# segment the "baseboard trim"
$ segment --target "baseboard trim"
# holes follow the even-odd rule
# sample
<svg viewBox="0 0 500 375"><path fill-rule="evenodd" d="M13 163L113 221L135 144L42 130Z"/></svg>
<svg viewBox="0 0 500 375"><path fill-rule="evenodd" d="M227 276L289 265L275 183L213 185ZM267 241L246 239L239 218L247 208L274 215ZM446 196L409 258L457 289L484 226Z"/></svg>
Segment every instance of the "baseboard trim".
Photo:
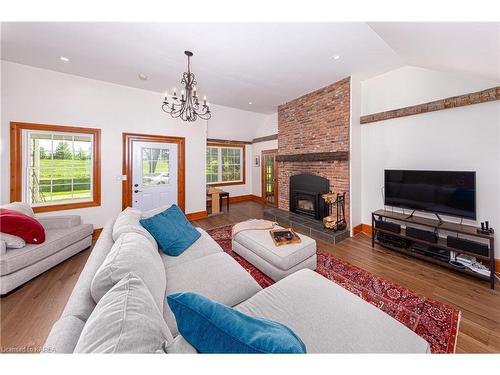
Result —
<svg viewBox="0 0 500 375"><path fill-rule="evenodd" d="M229 197L229 202L232 203L236 203L245 201L249 201L252 200L252 195L248 194L250 195L245 195Z"/></svg>
<svg viewBox="0 0 500 375"><path fill-rule="evenodd" d="M251 200L256 202L263 203L265 202L265 199L264 198L260 196L252 195L252 199Z"/></svg>
<svg viewBox="0 0 500 375"><path fill-rule="evenodd" d="M206 218L208 217L208 213L205 209L205 211L202 211L190 213L186 214L187 219L190 221L194 221Z"/></svg>
<svg viewBox="0 0 500 375"><path fill-rule="evenodd" d="M92 237L92 241L96 241L99 237L103 229L104 228L97 228L93 230Z"/></svg>
<svg viewBox="0 0 500 375"><path fill-rule="evenodd" d="M354 236L360 233L363 233L370 236L372 235L372 228L370 225L364 224L359 224L353 228L353 236Z"/></svg>

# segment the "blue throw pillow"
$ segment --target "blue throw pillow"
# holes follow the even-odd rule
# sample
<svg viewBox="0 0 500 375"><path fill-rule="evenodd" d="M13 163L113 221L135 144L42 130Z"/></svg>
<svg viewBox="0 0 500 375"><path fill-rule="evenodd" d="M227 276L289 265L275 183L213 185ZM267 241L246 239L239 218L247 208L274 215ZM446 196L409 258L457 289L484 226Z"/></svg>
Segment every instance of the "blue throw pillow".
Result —
<svg viewBox="0 0 500 375"><path fill-rule="evenodd" d="M200 353L215 353L219 354L230 353L244 354L249 353L306 353L306 347L299 337L288 327L280 323L265 319L252 317L195 293L189 292L167 295L167 302L175 317L180 334Z"/></svg>
<svg viewBox="0 0 500 375"><path fill-rule="evenodd" d="M140 220L141 225L154 237L162 251L168 255L173 256L177 256L181 254L197 240L201 236L200 232L195 229L182 212L177 205L174 204L164 211L156 215L149 218Z"/></svg>

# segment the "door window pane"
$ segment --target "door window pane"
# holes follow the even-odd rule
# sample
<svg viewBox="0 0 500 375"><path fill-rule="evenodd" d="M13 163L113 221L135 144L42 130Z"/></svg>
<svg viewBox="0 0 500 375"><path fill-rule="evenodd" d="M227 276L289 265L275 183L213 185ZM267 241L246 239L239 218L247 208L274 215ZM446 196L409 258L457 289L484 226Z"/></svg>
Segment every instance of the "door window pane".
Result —
<svg viewBox="0 0 500 375"><path fill-rule="evenodd" d="M167 184L169 183L169 149L149 148L142 148L142 182L143 186L151 186Z"/></svg>

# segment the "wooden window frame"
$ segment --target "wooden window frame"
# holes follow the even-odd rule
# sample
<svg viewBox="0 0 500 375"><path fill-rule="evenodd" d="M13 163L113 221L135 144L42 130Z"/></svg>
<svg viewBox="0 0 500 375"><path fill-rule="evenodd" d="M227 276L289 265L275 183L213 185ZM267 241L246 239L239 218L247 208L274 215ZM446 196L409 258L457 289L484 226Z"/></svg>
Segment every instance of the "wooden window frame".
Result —
<svg viewBox="0 0 500 375"><path fill-rule="evenodd" d="M241 143L236 143L226 142L222 143L208 142L206 147L215 147L238 148L242 148L242 181L234 182L226 182L208 183L207 181L207 186L216 187L221 186L225 186L242 185L246 184L246 145ZM205 160L205 167L206 165L206 158ZM206 179L206 173L205 176Z"/></svg>
<svg viewBox="0 0 500 375"><path fill-rule="evenodd" d="M132 206L132 185L131 185L133 170L133 142L137 141L148 142L176 143L178 147L177 174L177 206L185 213L185 138L181 137L166 136L132 133L122 133L123 148L122 163L122 173L127 177L122 183L122 209Z"/></svg>
<svg viewBox="0 0 500 375"><path fill-rule="evenodd" d="M23 191L23 159L22 130L37 131L62 132L69 133L89 134L93 136L93 161L92 200L83 202L75 202L37 206L32 206L34 213L74 209L99 206L101 205L101 159L100 155L101 143L100 136L102 130L95 128L78 127L72 126L31 123L17 122L10 122L10 202L22 201Z"/></svg>

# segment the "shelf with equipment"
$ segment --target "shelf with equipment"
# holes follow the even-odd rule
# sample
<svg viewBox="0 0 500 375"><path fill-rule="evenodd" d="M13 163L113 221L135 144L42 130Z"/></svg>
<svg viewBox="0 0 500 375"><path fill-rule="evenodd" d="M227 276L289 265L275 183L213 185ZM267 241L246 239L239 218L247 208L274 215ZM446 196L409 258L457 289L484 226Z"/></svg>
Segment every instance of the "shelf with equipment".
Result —
<svg viewBox="0 0 500 375"><path fill-rule="evenodd" d="M491 289L494 289L495 278L494 233L480 233L475 226L449 222L380 209L372 213L372 248L377 244L385 248L392 250L448 268L480 279L489 281ZM450 263L458 253L475 257L478 261L488 261L489 276L474 271L466 267L460 268ZM483 253L475 251L456 248L449 245L446 237L441 236L445 233L458 237L465 236L464 241L475 241L474 244L482 245ZM415 226L431 230L436 236L436 242L426 240L407 235L406 227L413 227ZM381 228L381 222L389 224L387 228ZM398 224L391 229L391 223Z"/></svg>

